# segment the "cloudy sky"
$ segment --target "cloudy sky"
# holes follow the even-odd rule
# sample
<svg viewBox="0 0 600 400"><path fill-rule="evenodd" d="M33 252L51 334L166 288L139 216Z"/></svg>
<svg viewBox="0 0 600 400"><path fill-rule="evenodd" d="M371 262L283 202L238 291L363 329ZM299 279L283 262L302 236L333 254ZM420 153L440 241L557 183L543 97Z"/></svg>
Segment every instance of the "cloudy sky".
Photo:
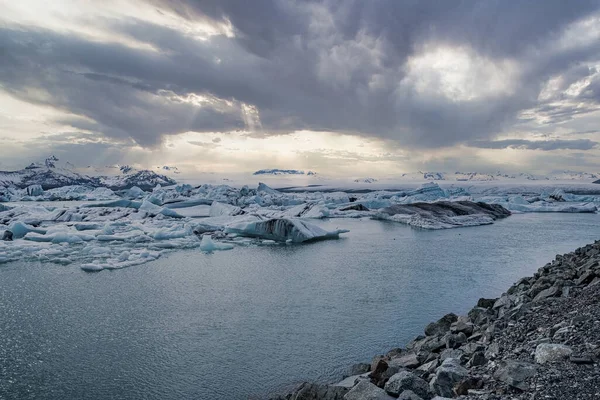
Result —
<svg viewBox="0 0 600 400"><path fill-rule="evenodd" d="M18 168L52 154L79 166L125 164L147 167L175 165L186 172L242 172L265 168L312 169L331 176L385 175L422 170L465 171L548 172L559 169L600 172L600 2L584 0L487 0L483 1L365 0L85 0L23 1L0 0L0 169Z"/></svg>

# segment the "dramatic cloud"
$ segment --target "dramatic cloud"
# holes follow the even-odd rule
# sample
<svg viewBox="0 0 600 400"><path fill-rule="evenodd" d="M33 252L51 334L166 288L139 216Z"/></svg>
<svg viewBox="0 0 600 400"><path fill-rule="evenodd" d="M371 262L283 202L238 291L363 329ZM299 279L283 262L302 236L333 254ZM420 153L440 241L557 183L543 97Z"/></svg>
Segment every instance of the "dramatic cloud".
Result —
<svg viewBox="0 0 600 400"><path fill-rule="evenodd" d="M168 138L190 132L211 134L237 132L265 140L298 131L336 132L384 142L393 147L430 152L464 145L485 149L571 150L595 151L600 105L600 4L599 0L491 1L300 0L116 0L94 3L65 0L57 3L3 4L0 12L0 92L16 101L54 110L45 120L55 131L80 131L133 147L160 149ZM208 137L187 142L197 149L222 149L221 137ZM546 140L535 140L535 134L547 130L560 133ZM4 126L0 112L0 135L8 136L14 119ZM522 135L516 140L495 140Z"/></svg>

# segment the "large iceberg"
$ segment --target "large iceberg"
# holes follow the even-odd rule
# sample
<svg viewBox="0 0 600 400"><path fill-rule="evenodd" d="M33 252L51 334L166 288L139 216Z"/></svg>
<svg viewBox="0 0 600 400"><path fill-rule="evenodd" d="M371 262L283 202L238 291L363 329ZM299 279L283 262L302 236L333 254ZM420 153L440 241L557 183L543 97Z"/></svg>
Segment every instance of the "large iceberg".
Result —
<svg viewBox="0 0 600 400"><path fill-rule="evenodd" d="M387 208L377 215L376 218L389 220L404 223L411 226L426 229L443 229L472 226L491 224L498 219L508 217L511 212L499 205L492 205L484 203L478 203L466 201L454 202L442 201L444 202L422 203L418 203L403 205L397 204Z"/></svg>
<svg viewBox="0 0 600 400"><path fill-rule="evenodd" d="M228 225L225 229L225 233L229 233L238 234L243 236L254 237L282 242L286 242L299 243L318 240L339 238L339 234L348 232L348 230L339 229L334 231L327 231L315 225L299 219L293 219L281 218L279 219L273 219L249 222L236 223Z"/></svg>

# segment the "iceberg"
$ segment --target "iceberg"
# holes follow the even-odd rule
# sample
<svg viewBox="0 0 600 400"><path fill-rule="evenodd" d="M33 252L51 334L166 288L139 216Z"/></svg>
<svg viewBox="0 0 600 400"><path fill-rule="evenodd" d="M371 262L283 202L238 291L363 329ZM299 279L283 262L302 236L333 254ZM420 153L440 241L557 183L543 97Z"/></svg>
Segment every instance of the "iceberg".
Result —
<svg viewBox="0 0 600 400"><path fill-rule="evenodd" d="M337 239L341 233L345 233L350 231L341 229L333 231L327 231L315 225L299 219L280 218L249 222L235 223L228 225L225 229L225 233L237 234L241 236L253 237L281 242L291 241L293 243L299 243L318 240L329 239Z"/></svg>
<svg viewBox="0 0 600 400"><path fill-rule="evenodd" d="M385 209L373 218L388 220L403 223L415 227L426 229L445 229L461 227L491 224L498 219L508 217L511 212L499 205L492 205L485 203L478 203L467 201L453 202L441 201L433 203L416 203L404 205L397 204Z"/></svg>

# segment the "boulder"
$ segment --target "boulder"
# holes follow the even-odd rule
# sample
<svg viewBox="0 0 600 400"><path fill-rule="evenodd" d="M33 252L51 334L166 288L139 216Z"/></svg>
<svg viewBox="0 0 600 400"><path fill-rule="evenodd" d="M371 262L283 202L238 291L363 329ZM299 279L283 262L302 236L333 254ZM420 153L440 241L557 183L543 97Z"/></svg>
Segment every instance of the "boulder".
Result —
<svg viewBox="0 0 600 400"><path fill-rule="evenodd" d="M344 395L349 392L349 388L317 384L305 382L298 387L291 395L290 400L341 400L345 398Z"/></svg>
<svg viewBox="0 0 600 400"><path fill-rule="evenodd" d="M502 362L494 374L494 378L507 384L523 391L527 390L529 386L526 382L526 380L532 377L536 374L536 365L520 361L510 360Z"/></svg>
<svg viewBox="0 0 600 400"><path fill-rule="evenodd" d="M448 397L453 397L453 389L455 385L468 376L468 370L461 366L459 359L447 358L437 370L435 375L430 384L430 387L433 392L438 395Z"/></svg>
<svg viewBox="0 0 600 400"><path fill-rule="evenodd" d="M541 301L551 297L554 297L563 291L559 288L560 287L554 286L551 287L543 290L537 294L533 300L535 302Z"/></svg>
<svg viewBox="0 0 600 400"><path fill-rule="evenodd" d="M400 371L400 372L392 376L385 385L384 389L389 395L398 396L403 392L408 390L413 392L424 400L428 400L433 397L430 391L428 383L411 372L405 371Z"/></svg>
<svg viewBox="0 0 600 400"><path fill-rule="evenodd" d="M488 309L491 309L494 305L498 298L492 299L481 298L478 300L477 307Z"/></svg>
<svg viewBox="0 0 600 400"><path fill-rule="evenodd" d="M12 241L13 239L13 233L9 230L5 230L7 231L4 231L2 238L3 241Z"/></svg>
<svg viewBox="0 0 600 400"><path fill-rule="evenodd" d="M467 337L471 335L473 333L474 329L474 325L470 322L464 317L460 317L459 320L451 325L450 330L453 333L464 333Z"/></svg>
<svg viewBox="0 0 600 400"><path fill-rule="evenodd" d="M560 361L569 358L573 352L571 348L567 346L560 344L545 343L541 343L536 347L535 354L535 359L536 363L540 364L544 364L550 362Z"/></svg>
<svg viewBox="0 0 600 400"><path fill-rule="evenodd" d="M399 395L398 400L425 400L416 394L410 390L405 390Z"/></svg>
<svg viewBox="0 0 600 400"><path fill-rule="evenodd" d="M417 354L413 353L409 353L399 357L393 358L389 362L389 366L394 366L406 368L417 368L421 364L418 359Z"/></svg>
<svg viewBox="0 0 600 400"><path fill-rule="evenodd" d="M484 386L484 382L482 379L475 377L467 377L460 382L455 386L454 391L458 396L468 395L470 390L482 389Z"/></svg>
<svg viewBox="0 0 600 400"><path fill-rule="evenodd" d="M359 374L350 376L335 384L334 386L344 387L349 389L355 386L358 382L362 380L367 380L368 382L369 378L368 373L363 373L365 374Z"/></svg>
<svg viewBox="0 0 600 400"><path fill-rule="evenodd" d="M486 365L488 361L485 356L484 352L482 351L478 351L473 354L473 355L469 361L469 366L473 367L475 366L479 366Z"/></svg>
<svg viewBox="0 0 600 400"><path fill-rule="evenodd" d="M443 361L449 358L455 358L460 360L464 355L463 351L459 349L445 349L440 355L440 360Z"/></svg>
<svg viewBox="0 0 600 400"><path fill-rule="evenodd" d="M439 365L439 361L436 359L433 360L428 362L422 365L417 368L417 371L421 371L427 373L433 373L435 370Z"/></svg>
<svg viewBox="0 0 600 400"><path fill-rule="evenodd" d="M452 324L458 320L458 316L452 313L446 315L441 318L436 322L431 323L427 325L424 332L428 336L443 335L449 331Z"/></svg>
<svg viewBox="0 0 600 400"><path fill-rule="evenodd" d="M352 389L344 395L343 400L393 400L394 398L388 395L384 390L369 382L365 381L361 381Z"/></svg>
<svg viewBox="0 0 600 400"><path fill-rule="evenodd" d="M451 349L455 349L459 347L463 344L467 342L467 336L462 332L461 332L457 334L448 334L444 336L445 344L446 344L446 348Z"/></svg>

